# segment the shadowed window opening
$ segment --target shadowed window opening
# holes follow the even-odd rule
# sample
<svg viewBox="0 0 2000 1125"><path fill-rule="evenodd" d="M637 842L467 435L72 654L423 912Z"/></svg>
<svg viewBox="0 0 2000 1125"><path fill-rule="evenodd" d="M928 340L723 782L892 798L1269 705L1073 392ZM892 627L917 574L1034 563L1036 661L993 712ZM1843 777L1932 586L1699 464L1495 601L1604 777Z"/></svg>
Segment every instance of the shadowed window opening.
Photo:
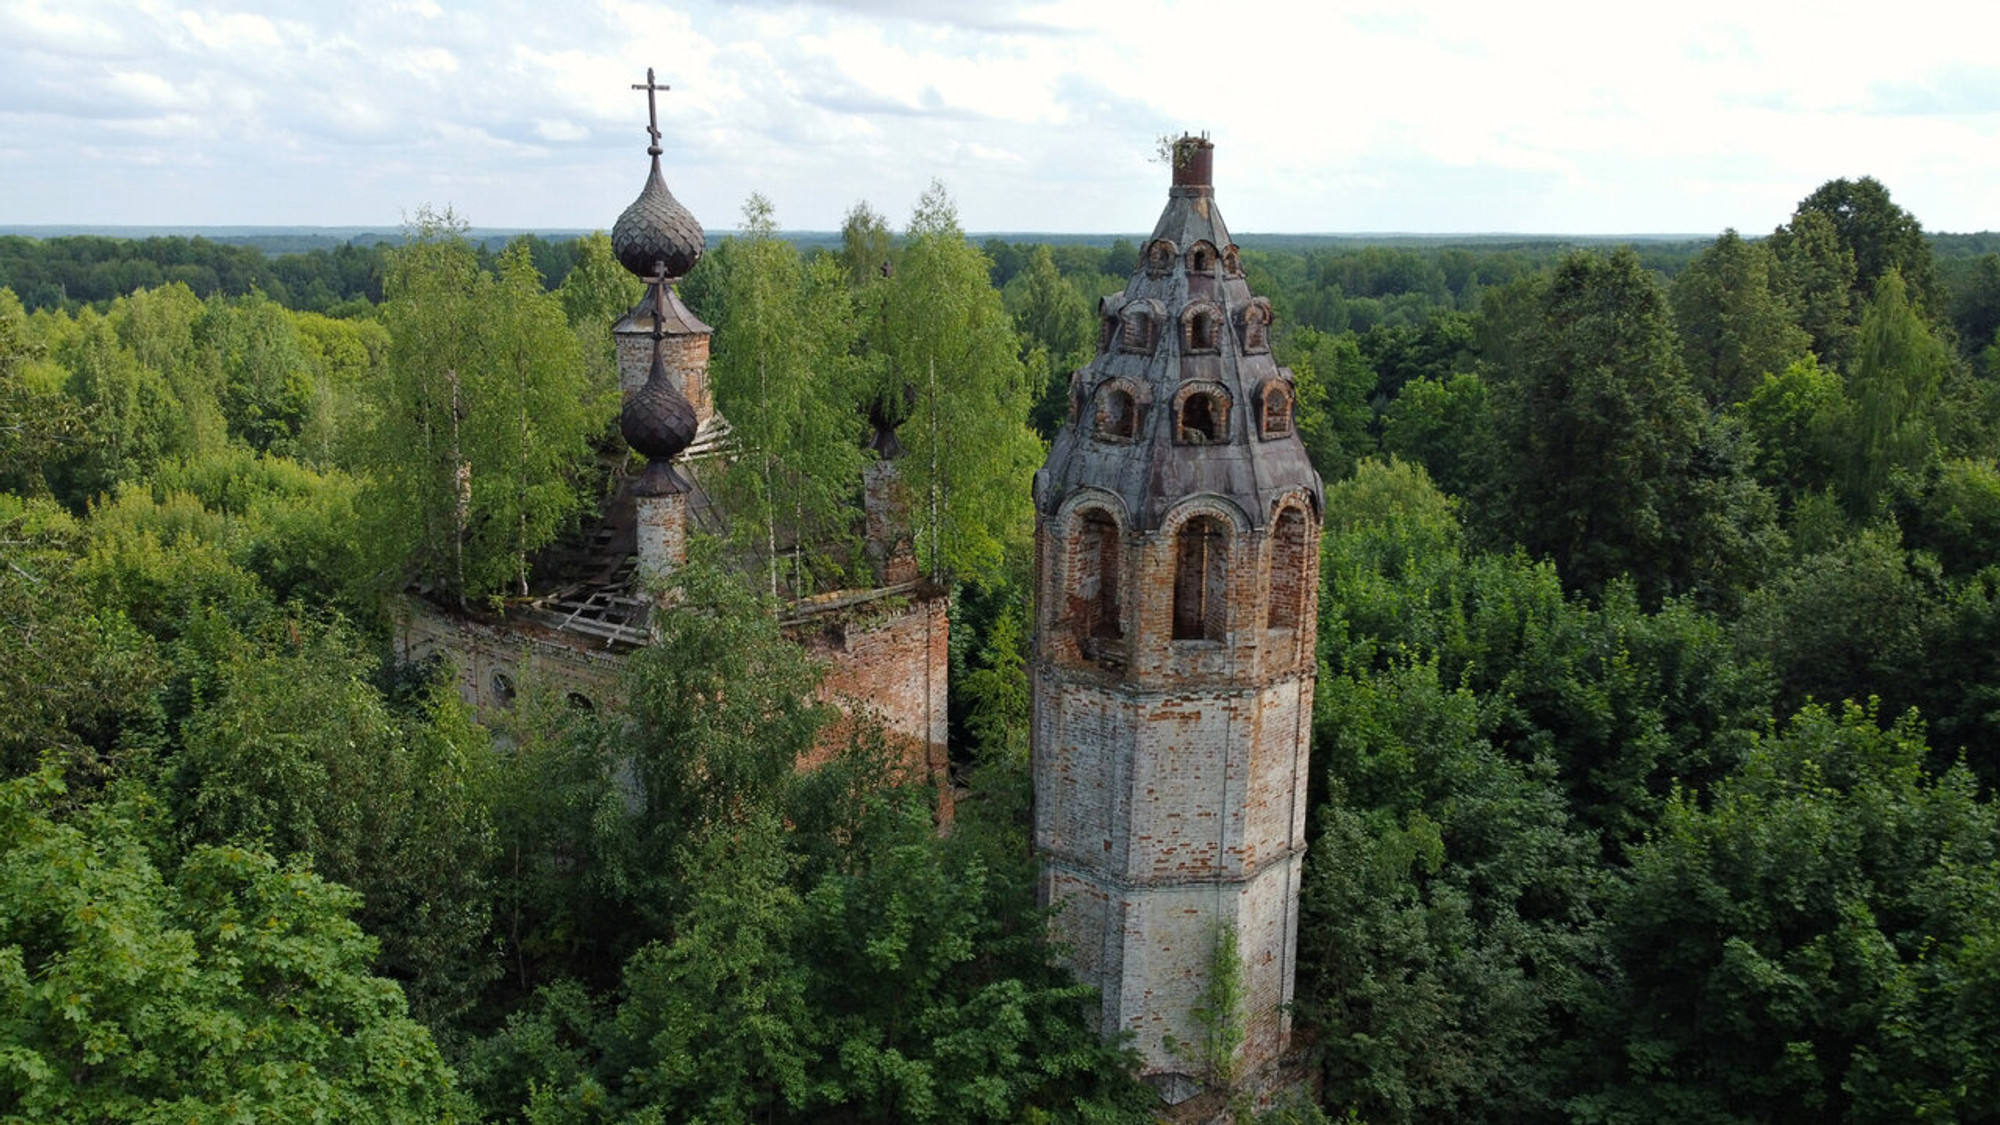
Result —
<svg viewBox="0 0 2000 1125"><path fill-rule="evenodd" d="M1188 348L1192 351L1211 351L1217 348L1216 318L1211 311L1204 309L1195 312L1189 319L1188 334Z"/></svg>
<svg viewBox="0 0 2000 1125"><path fill-rule="evenodd" d="M1086 656L1094 656L1095 640L1115 640L1123 637L1119 585L1122 562L1121 536L1117 523L1103 511L1089 511L1079 521L1072 549L1071 574L1068 609L1080 648Z"/></svg>
<svg viewBox="0 0 2000 1125"><path fill-rule="evenodd" d="M1196 444L1215 443L1223 441L1222 412L1215 397L1205 393L1190 394L1182 403L1179 425L1179 440L1185 443Z"/></svg>
<svg viewBox="0 0 2000 1125"><path fill-rule="evenodd" d="M1122 388L1110 387L1102 393L1096 419L1096 427L1100 436L1119 439L1131 439L1136 433L1136 407L1132 395Z"/></svg>
<svg viewBox="0 0 2000 1125"><path fill-rule="evenodd" d="M1220 521L1210 516L1196 516L1183 524L1177 535L1172 634L1173 640L1224 640L1228 543L1226 533Z"/></svg>
<svg viewBox="0 0 2000 1125"><path fill-rule="evenodd" d="M1135 311L1125 314L1120 339L1120 349L1130 352L1145 353L1152 351L1152 330L1151 319L1145 311Z"/></svg>

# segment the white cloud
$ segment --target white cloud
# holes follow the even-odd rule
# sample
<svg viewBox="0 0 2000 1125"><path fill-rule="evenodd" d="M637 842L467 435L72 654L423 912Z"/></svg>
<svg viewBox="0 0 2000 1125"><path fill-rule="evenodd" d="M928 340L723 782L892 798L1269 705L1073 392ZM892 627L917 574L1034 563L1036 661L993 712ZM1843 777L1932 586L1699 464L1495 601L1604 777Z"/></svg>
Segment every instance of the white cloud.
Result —
<svg viewBox="0 0 2000 1125"><path fill-rule="evenodd" d="M384 223L444 188L475 221L497 225L605 226L644 177L644 102L630 87L653 65L669 87L658 108L674 190L712 226L727 227L750 191L764 191L791 225L831 227L858 197L897 218L933 176L946 179L972 229L1144 230L1160 205L1162 173L1145 162L1157 133L1206 128L1217 141L1220 201L1238 230L1768 230L1819 182L1836 175L1876 174L1932 229L2000 228L2000 81L1985 55L2000 35L2000 7L1907 0L1889 17L1846 0L1687 0L1671 7L1572 2L1337 0L1325 3L984 0L946 6L920 0L447 2L365 2L339 9L308 0L253 5L212 0L0 0L0 117L10 152L0 222ZM184 170L172 190L91 178L97 160Z"/></svg>

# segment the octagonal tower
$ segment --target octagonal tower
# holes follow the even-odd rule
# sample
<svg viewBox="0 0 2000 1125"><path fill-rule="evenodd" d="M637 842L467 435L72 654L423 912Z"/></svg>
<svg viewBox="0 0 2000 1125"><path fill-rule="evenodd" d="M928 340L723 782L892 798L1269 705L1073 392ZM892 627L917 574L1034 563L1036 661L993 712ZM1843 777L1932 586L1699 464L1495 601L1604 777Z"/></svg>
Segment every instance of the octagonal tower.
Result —
<svg viewBox="0 0 2000 1125"><path fill-rule="evenodd" d="M1251 292L1212 194L1210 142L1186 136L1175 144L1170 199L1124 291L1102 300L1096 357L1072 377L1068 418L1035 480L1037 575L1033 669L1034 836L1044 901L1060 905L1054 925L1078 976L1101 990L1104 1033L1132 1032L1146 1075L1171 1102L1268 1068L1288 1047L1307 783L1322 486L1294 430L1294 379L1270 354L1271 303Z"/></svg>

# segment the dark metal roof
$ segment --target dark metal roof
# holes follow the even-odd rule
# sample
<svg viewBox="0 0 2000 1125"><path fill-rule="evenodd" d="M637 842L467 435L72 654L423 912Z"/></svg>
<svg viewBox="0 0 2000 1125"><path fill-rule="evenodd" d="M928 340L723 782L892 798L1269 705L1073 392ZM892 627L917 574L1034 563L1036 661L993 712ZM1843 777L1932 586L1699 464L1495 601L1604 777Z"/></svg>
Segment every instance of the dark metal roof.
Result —
<svg viewBox="0 0 2000 1125"><path fill-rule="evenodd" d="M1123 293L1104 299L1098 355L1073 377L1070 421L1056 434L1046 465L1036 476L1036 502L1050 516L1081 489L1099 489L1119 497L1131 529L1155 531L1176 504L1199 493L1227 499L1240 508L1252 527L1264 527L1279 499L1304 490L1317 508L1323 501L1322 485L1291 425L1279 436L1265 437L1259 423L1259 395L1275 381L1291 391L1292 374L1275 363L1261 331L1269 322L1269 303L1251 293L1208 182L1208 142L1187 138L1176 146L1175 180L1165 209ZM1213 441L1183 441L1175 406L1182 390L1220 392L1228 401L1220 432ZM1100 431L1095 417L1108 383L1134 392L1136 417L1130 437ZM1207 340L1198 339L1191 318L1210 317ZM1127 335L1127 317L1150 329Z"/></svg>

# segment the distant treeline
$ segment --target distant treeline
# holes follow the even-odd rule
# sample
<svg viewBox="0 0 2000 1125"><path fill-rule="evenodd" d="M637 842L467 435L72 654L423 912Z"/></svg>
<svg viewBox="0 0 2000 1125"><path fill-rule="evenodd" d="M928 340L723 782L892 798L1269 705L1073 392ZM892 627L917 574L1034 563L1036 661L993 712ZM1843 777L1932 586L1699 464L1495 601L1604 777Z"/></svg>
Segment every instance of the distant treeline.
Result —
<svg viewBox="0 0 2000 1125"><path fill-rule="evenodd" d="M1270 296L1281 323L1331 332L1420 327L1436 312L1475 310L1482 293L1549 268L1573 249L1630 245L1645 268L1671 280L1709 244L1711 238L1478 235L1333 235L1245 234L1240 238L1253 289ZM366 233L327 247L334 235L273 232L253 235L120 237L73 235L45 238L0 234L0 287L11 288L27 310L98 308L135 291L180 282L203 298L261 293L287 308L333 315L365 315L381 301L385 256L402 235ZM1138 256L1138 237L1120 235L1009 234L983 238L993 284L1003 289L1024 270L1038 246L1049 246L1061 276L1092 295L1120 288ZM1993 326L1984 322L1985 293L2000 276L2000 232L1928 235L1940 281L1953 299L1953 322L1981 345L1991 340ZM506 244L524 241L547 289L558 288L579 259L577 236L475 231L468 239L489 275ZM777 232L806 255L841 252L839 232Z"/></svg>
<svg viewBox="0 0 2000 1125"><path fill-rule="evenodd" d="M199 297L239 297L256 291L293 310L339 315L363 313L382 301L386 253L403 240L400 235L368 235L328 248L272 253L273 248L299 241L283 234L219 239L177 236L130 238L83 235L42 238L0 234L0 288L11 288L29 312L46 308L75 312L87 305L101 310L112 300L142 290L183 282ZM532 234L496 234L468 239L487 273L495 272L498 253L516 239L524 240L549 290L559 286L579 258L577 237L547 238Z"/></svg>

